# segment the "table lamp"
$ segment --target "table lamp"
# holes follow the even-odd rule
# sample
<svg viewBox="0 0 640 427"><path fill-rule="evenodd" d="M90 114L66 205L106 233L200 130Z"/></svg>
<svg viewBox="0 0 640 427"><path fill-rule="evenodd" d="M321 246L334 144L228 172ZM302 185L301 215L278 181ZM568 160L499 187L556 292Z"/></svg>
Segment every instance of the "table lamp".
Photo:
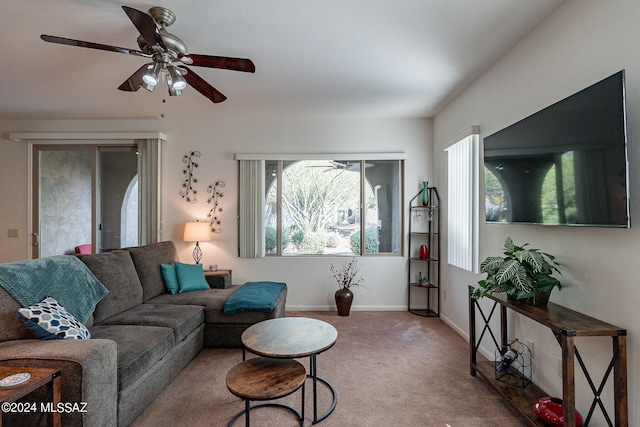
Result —
<svg viewBox="0 0 640 427"><path fill-rule="evenodd" d="M196 242L193 252L193 256L195 264L199 264L202 257L202 252L199 246L199 241L207 241L211 240L211 234L209 222L185 222L183 241L192 242Z"/></svg>

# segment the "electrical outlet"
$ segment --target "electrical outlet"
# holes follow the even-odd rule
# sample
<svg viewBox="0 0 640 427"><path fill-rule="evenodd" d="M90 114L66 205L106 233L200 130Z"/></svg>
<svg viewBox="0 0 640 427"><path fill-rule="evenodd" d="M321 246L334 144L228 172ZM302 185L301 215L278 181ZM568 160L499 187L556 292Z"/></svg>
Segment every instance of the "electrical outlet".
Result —
<svg viewBox="0 0 640 427"><path fill-rule="evenodd" d="M8 238L19 238L20 236L20 230L18 229L9 229L8 228L7 233Z"/></svg>
<svg viewBox="0 0 640 427"><path fill-rule="evenodd" d="M563 372L562 365L562 359L558 359L557 362L557 371L558 377L562 377L562 370Z"/></svg>
<svg viewBox="0 0 640 427"><path fill-rule="evenodd" d="M443 298L446 302L447 298L447 291L445 290L443 290Z"/></svg>
<svg viewBox="0 0 640 427"><path fill-rule="evenodd" d="M529 349L531 353L532 358L533 357L534 351L534 342L528 339L527 338L524 342L524 343Z"/></svg>

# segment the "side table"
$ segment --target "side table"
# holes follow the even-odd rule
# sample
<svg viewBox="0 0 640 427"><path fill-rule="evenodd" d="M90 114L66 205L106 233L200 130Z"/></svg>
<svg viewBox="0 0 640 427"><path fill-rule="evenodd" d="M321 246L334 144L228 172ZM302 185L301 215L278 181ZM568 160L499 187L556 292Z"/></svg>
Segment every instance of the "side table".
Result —
<svg viewBox="0 0 640 427"><path fill-rule="evenodd" d="M292 412L300 419L301 425L304 425L304 410L306 369L298 362L292 359L271 359L263 357L256 357L242 362L235 366L227 373L226 382L229 391L245 401L245 409L237 414L229 423L227 427L231 427L240 416L245 415L245 426L250 427L250 411L259 407L270 406L282 407ZM273 402L263 403L251 406L250 401L261 401L277 399L293 393L302 387L302 395L301 412L291 406L283 403Z"/></svg>
<svg viewBox="0 0 640 427"><path fill-rule="evenodd" d="M61 422L60 413L55 410L61 398L60 389L60 371L56 369L26 367L0 366L0 379L12 375L19 373L27 373L31 375L30 379L24 383L8 387L0 387L0 402L5 403L11 404L28 395L41 387L45 386L49 388L49 394L51 397L51 410L47 411L48 424L53 427L61 427ZM25 407L25 411L21 411L19 406L15 407L16 411L9 405L7 412L27 412ZM35 410L29 412L39 412L44 408L42 407L28 408ZM0 415L0 427L2 426L2 418L5 404L3 407L3 411Z"/></svg>
<svg viewBox="0 0 640 427"><path fill-rule="evenodd" d="M207 282L211 288L224 289L229 288L232 283L232 269L217 269L219 270L211 271L205 270L204 274Z"/></svg>

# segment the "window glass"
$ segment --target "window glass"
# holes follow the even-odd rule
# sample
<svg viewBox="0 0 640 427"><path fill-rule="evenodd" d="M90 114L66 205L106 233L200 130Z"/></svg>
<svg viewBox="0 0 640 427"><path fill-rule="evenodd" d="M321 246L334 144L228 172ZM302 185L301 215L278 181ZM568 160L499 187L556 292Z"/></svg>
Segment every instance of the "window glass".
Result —
<svg viewBox="0 0 640 427"><path fill-rule="evenodd" d="M365 240L364 245L365 253L399 253L401 245L401 226L402 222L400 216L402 211L401 207L402 199L400 190L401 172L399 162L389 160L365 161L364 175L365 179L365 197L366 203Z"/></svg>
<svg viewBox="0 0 640 427"><path fill-rule="evenodd" d="M366 161L342 160L265 161L265 254L288 256L305 255L360 255L363 247L366 254L381 253L399 253L402 244L401 171L401 161ZM360 232L364 226L365 236Z"/></svg>

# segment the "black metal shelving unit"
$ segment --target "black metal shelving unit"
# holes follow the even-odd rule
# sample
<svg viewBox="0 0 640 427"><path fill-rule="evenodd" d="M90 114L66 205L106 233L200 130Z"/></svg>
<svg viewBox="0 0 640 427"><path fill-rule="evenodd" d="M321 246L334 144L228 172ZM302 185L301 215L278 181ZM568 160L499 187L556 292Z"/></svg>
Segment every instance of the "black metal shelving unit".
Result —
<svg viewBox="0 0 640 427"><path fill-rule="evenodd" d="M422 204L422 194L424 190L420 190L409 202L408 280L408 311L414 314L425 317L440 317L440 220L439 213L440 200L436 187L428 187L429 201L427 205ZM429 251L428 257L424 259L420 257L420 245L426 245ZM421 273L423 281L419 282L418 277Z"/></svg>

